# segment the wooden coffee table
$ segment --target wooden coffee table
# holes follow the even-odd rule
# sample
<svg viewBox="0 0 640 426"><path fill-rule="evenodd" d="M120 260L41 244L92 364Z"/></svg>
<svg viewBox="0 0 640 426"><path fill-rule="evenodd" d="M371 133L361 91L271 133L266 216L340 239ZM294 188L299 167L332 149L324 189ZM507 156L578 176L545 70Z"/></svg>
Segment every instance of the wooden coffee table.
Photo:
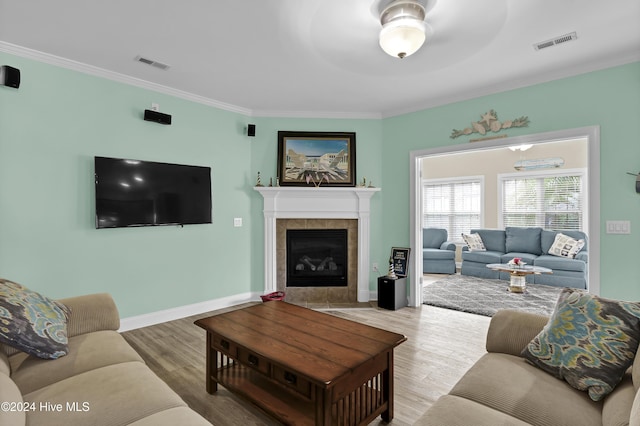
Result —
<svg viewBox="0 0 640 426"><path fill-rule="evenodd" d="M368 424L379 415L387 422L393 418L393 349L407 339L403 335L372 327L280 301L271 301L198 320L194 323L207 331L206 367L206 388L209 393L216 393L218 384L247 399L285 424L297 425Z"/></svg>

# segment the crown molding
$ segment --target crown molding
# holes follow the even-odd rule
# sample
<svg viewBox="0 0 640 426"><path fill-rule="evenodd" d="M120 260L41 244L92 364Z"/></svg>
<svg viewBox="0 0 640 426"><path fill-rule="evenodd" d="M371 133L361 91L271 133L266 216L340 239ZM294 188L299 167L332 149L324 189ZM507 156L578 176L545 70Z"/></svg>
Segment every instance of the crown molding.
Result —
<svg viewBox="0 0 640 426"><path fill-rule="evenodd" d="M347 112L325 111L282 111L260 110L254 110L251 116L269 118L301 118L334 119L369 119L378 120L382 118L382 113L362 112Z"/></svg>
<svg viewBox="0 0 640 426"><path fill-rule="evenodd" d="M539 74L534 77L509 81L504 81L499 84L487 86L477 90L443 97L430 99L429 101L404 108L379 112L347 112L325 111L287 111L255 110L219 101L108 70L6 42L0 40L0 51L17 56L102 78L172 96L223 110L240 114L251 117L278 118L354 119L380 120L481 97L575 76L640 61L640 51L617 57Z"/></svg>
<svg viewBox="0 0 640 426"><path fill-rule="evenodd" d="M400 109L385 111L381 113L381 118L388 118L413 113L424 110L490 95L509 91L522 88L589 73L632 63L640 61L640 51L629 54L600 61L590 62L586 64L555 70L539 74L533 77L521 78L517 78L510 81L503 81L498 84L485 86L477 90L434 99L409 107Z"/></svg>
<svg viewBox="0 0 640 426"><path fill-rule="evenodd" d="M145 89L172 96L223 110L237 113L252 117L293 118L326 118L349 119L382 119L381 114L377 113L329 112L305 111L282 111L254 110L230 104L158 84L76 61L6 42L0 40L0 52L6 53L78 72Z"/></svg>
<svg viewBox="0 0 640 426"><path fill-rule="evenodd" d="M0 52L2 52L75 71L121 83L157 92L197 103L248 116L252 116L252 111L246 108L218 101L191 93L158 84L101 68L31 49L9 43L0 40Z"/></svg>

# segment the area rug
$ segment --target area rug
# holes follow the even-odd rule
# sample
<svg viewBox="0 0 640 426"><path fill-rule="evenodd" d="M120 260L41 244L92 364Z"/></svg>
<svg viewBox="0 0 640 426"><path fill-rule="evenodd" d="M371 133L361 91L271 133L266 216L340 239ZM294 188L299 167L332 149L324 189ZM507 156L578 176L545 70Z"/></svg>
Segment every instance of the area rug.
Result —
<svg viewBox="0 0 640 426"><path fill-rule="evenodd" d="M458 275L452 275L443 279L424 286L423 291L423 303L429 305L471 313L487 316L492 316L500 309L512 309L550 316L552 312L562 288L536 284L527 284L526 292L521 294L508 292L508 281L500 280L483 279L474 277Z"/></svg>

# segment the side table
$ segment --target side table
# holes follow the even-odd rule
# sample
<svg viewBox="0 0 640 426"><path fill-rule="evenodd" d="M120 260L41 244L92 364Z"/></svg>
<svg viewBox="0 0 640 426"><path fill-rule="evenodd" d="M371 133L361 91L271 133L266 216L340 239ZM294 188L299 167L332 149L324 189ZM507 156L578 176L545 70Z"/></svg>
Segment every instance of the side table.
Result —
<svg viewBox="0 0 640 426"><path fill-rule="evenodd" d="M386 276L378 277L378 307L390 310L395 310L407 306L406 278L399 278L393 279Z"/></svg>

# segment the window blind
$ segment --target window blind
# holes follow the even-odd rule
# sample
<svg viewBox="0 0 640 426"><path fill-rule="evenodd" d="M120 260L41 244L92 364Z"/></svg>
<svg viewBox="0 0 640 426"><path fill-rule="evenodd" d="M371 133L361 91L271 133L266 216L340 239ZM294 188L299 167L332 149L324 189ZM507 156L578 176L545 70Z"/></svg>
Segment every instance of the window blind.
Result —
<svg viewBox="0 0 640 426"><path fill-rule="evenodd" d="M423 227L433 227L447 229L450 241L460 241L462 232L469 233L470 229L481 227L481 211L482 187L480 179L474 180L440 181L436 182L425 180L423 184Z"/></svg>
<svg viewBox="0 0 640 426"><path fill-rule="evenodd" d="M513 178L506 178L502 180L502 226L519 226L530 227L537 226L547 229L583 230L583 177L579 175L555 175L551 176Z"/></svg>

